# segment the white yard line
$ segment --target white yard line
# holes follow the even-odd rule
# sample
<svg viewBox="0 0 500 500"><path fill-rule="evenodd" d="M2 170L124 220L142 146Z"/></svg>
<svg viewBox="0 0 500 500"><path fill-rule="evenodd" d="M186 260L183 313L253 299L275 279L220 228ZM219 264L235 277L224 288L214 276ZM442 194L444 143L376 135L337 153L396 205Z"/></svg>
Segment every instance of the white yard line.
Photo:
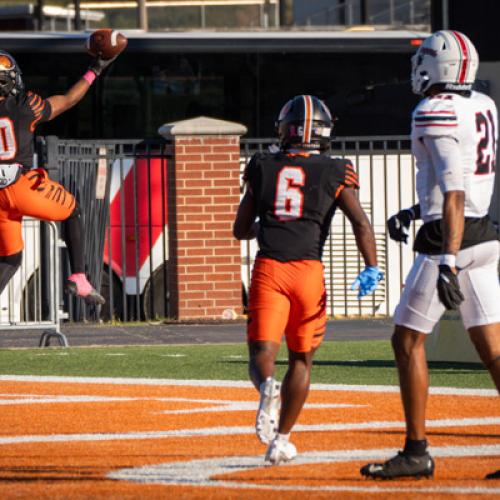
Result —
<svg viewBox="0 0 500 500"><path fill-rule="evenodd" d="M465 486L428 486L426 482L413 483L409 486L390 486L385 483L366 481L366 486L334 485L309 486L300 484L294 485L288 480L286 485L272 484L263 484L233 480L220 480L212 479L213 476L266 467L262 456L252 456L236 457L232 456L161 464L120 470L109 473L108 478L137 482L143 484L156 484L241 489L250 489L280 491L342 492L387 493L436 493L459 494L478 494L491 495L500 494L500 487L494 484L490 487L485 485L469 487ZM335 450L319 452L308 452L300 454L291 462L279 467L291 467L295 465L322 463L335 463L355 461L379 461L394 455L394 449L357 450ZM461 457L494 456L500 455L500 445L484 445L482 446L452 446L431 448L431 454L435 457Z"/></svg>
<svg viewBox="0 0 500 500"><path fill-rule="evenodd" d="M0 436L0 445L27 443L70 442L83 441L139 440L173 438L186 438L198 436L211 436L252 435L256 432L254 426L224 426L216 427L185 429L176 429L164 431L107 433L63 434L6 436ZM402 429L406 425L401 421L368 421L370 422L299 425L294 427L294 432L322 432L345 431L373 429ZM500 425L500 417L485 417L483 418L448 419L428 420L426 425L430 428L438 428L484 426ZM497 449L500 455L500 444Z"/></svg>
<svg viewBox="0 0 500 500"><path fill-rule="evenodd" d="M167 386L186 386L222 388L226 387L243 388L253 388L252 384L248 381L206 380L185 380L163 379L137 378L102 377L77 377L55 376L11 375L0 375L0 381L21 382L55 383L132 385ZM387 393L388 392L399 392L399 387L395 386L371 385L322 384L311 384L311 390L334 391L373 392ZM498 396L497 390L492 389L469 389L445 387L430 387L430 394L440 395Z"/></svg>

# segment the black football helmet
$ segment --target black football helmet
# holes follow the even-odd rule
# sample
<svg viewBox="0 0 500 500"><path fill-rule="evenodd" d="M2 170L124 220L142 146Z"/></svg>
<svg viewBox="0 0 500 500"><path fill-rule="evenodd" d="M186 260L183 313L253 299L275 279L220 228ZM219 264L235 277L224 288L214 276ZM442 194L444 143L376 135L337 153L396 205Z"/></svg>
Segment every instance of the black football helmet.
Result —
<svg viewBox="0 0 500 500"><path fill-rule="evenodd" d="M314 96L308 95L299 95L288 101L281 110L276 125L279 138L280 147L284 150L294 147L306 150L324 150L328 149L333 125L333 120L330 111L323 101Z"/></svg>
<svg viewBox="0 0 500 500"><path fill-rule="evenodd" d="M15 59L7 52L0 50L0 97L6 97L10 95L16 96L25 88L21 77L21 71Z"/></svg>

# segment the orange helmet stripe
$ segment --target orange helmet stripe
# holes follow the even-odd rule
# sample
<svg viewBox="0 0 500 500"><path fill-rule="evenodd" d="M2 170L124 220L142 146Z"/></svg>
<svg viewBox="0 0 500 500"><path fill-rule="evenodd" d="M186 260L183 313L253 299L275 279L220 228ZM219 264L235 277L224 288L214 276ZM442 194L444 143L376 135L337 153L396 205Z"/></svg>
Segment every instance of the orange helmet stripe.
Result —
<svg viewBox="0 0 500 500"><path fill-rule="evenodd" d="M308 144L311 140L312 130L312 116L313 118L312 107L313 107L311 98L308 94L303 96L304 100L305 114L303 130L303 142Z"/></svg>

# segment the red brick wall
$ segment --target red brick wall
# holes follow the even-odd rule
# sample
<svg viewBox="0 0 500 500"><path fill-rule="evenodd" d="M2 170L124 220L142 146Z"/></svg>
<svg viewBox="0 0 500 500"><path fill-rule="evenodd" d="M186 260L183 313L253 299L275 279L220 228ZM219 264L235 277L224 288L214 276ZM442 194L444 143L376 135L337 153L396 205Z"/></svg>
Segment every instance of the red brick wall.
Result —
<svg viewBox="0 0 500 500"><path fill-rule="evenodd" d="M239 135L217 136L174 136L174 166L169 175L169 236L170 272L171 314L179 319L202 318L221 318L225 309L232 309L239 315L242 309L241 292L241 266L240 243L232 237L232 225L240 198L240 154Z"/></svg>

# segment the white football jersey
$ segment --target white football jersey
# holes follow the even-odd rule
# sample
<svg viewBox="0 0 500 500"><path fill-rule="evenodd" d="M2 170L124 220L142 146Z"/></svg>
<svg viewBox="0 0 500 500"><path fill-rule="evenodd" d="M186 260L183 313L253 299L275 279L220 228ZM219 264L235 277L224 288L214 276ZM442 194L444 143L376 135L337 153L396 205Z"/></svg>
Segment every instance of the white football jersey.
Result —
<svg viewBox="0 0 500 500"><path fill-rule="evenodd" d="M417 192L421 210L421 215L424 222L441 219L444 196L439 182L437 166L432 163L431 156L422 139L426 137L451 137L458 142L461 165L457 165L458 171L462 171L465 196L465 217L484 217L488 212L494 185L498 125L497 110L495 104L491 98L479 92L472 92L470 98L452 93L443 93L423 99L414 110L412 118L412 151L416 159L417 173Z"/></svg>

